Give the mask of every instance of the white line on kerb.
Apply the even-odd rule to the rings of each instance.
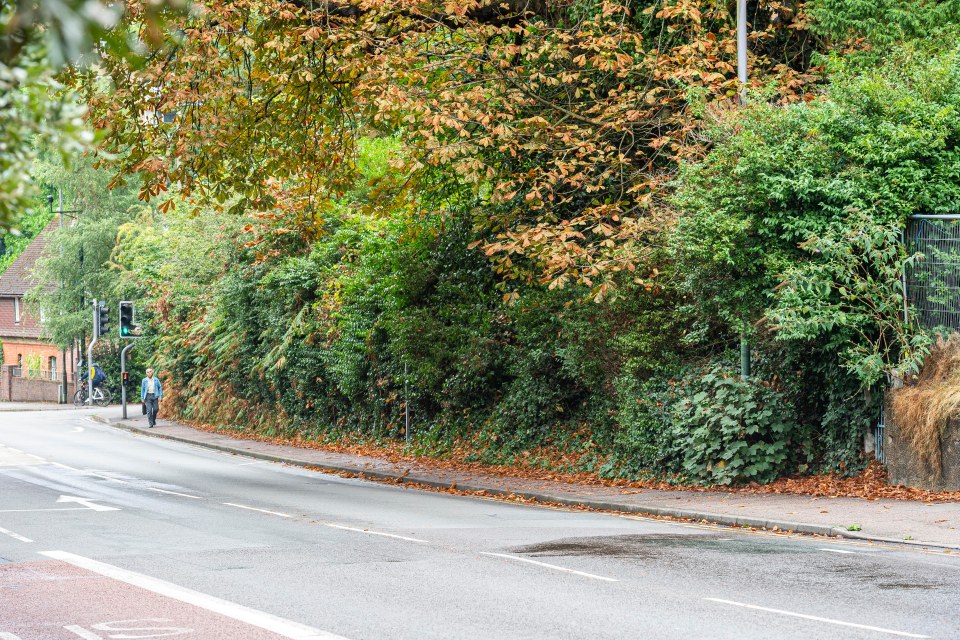
[[[243,509],[265,513],[282,517],[287,518],[293,517],[291,515],[267,510],[252,507],[233,503],[222,503],[228,506],[232,506]]]
[[[62,551],[47,551],[40,554],[125,583],[211,611],[294,640],[346,640],[344,637],[272,615],[161,580],[94,560]]]
[[[153,491],[168,494],[175,495],[188,498],[197,499],[202,499],[202,497],[193,495],[176,492],[157,488],[153,487],[147,487],[147,489]]]
[[[0,528],[0,533],[4,534],[10,537],[25,543],[30,543],[34,541],[30,539],[3,528]]]
[[[571,569],[559,566],[541,562],[530,559],[512,555],[486,552],[480,552],[481,555],[503,558],[528,563],[547,568],[599,580],[611,582],[618,582],[617,579],[610,578]]]
[[[387,533],[352,527],[331,523],[326,523],[326,526],[333,528],[367,534],[398,539],[413,542],[422,543],[426,543],[429,541]]]
[[[708,601],[736,606],[756,610],[827,623],[837,625],[861,629],[905,637],[926,639],[931,636],[916,634],[849,622],[792,612],[732,601],[714,598],[703,598]]]

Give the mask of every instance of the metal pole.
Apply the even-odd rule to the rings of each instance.
[[[409,445],[412,439],[410,414],[409,409],[409,387],[408,364],[404,363],[404,383],[405,405],[405,433],[406,443]]]
[[[748,380],[751,374],[751,351],[746,332],[745,326],[741,334],[741,340],[740,344],[741,348],[741,380]]]
[[[741,104],[746,104],[746,88],[748,79],[747,72],[747,11],[746,0],[737,0],[736,21],[737,19],[737,62],[738,78],[740,85],[740,96]]]
[[[741,105],[746,105],[746,90],[748,79],[747,56],[747,7],[746,0],[737,0],[736,18],[737,24],[737,67],[739,86],[739,97]],[[747,334],[746,324],[745,323],[741,333],[740,343],[741,353],[741,380],[747,380],[751,375],[751,352]]]
[[[93,337],[87,348],[87,369],[88,383],[87,388],[88,392],[87,401],[88,406],[92,406],[92,368],[93,364],[92,355],[93,348],[97,341],[99,336],[99,329],[98,325],[99,317],[99,309],[98,302],[95,298],[93,301],[93,321],[94,325]]]
[[[66,404],[68,400],[67,365],[66,354],[66,350],[62,348],[61,355],[62,369],[60,391],[59,395],[61,404]],[[61,233],[64,226],[64,221],[63,200],[62,189],[58,188],[58,193],[59,205],[58,209],[59,215],[59,226]],[[63,253],[62,239],[61,237],[60,253],[61,257]],[[50,204],[52,210],[52,196],[49,196]],[[61,278],[60,288],[63,289],[63,282]]]
[[[120,355],[121,361],[121,387],[122,409],[122,413],[123,419],[127,419],[127,406],[126,387],[127,387],[125,378],[126,368],[126,352],[133,347],[135,343],[131,342],[123,348]]]
[[[905,261],[902,268],[901,279],[903,302],[903,317],[904,325],[907,325],[909,321],[908,308],[908,298],[907,275],[906,271],[907,265]],[[905,250],[905,253],[909,252],[906,226],[902,233],[902,244]]]

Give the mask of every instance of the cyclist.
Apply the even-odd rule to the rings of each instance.
[[[106,381],[106,376],[99,364],[95,363],[93,366],[94,370],[93,385],[94,389],[102,389],[103,385]]]

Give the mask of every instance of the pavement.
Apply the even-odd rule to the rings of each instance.
[[[101,421],[135,433],[184,442],[216,450],[297,466],[339,473],[359,474],[367,478],[420,485],[438,489],[451,489],[603,510],[700,521],[724,525],[928,547],[960,551],[960,502],[936,503],[902,500],[853,498],[782,494],[750,494],[721,491],[641,490],[504,476],[492,473],[459,471],[432,465],[429,461],[395,462],[373,457],[268,443],[199,430],[167,420],[159,420],[155,428],[149,429],[137,405],[130,405],[130,419],[123,419],[119,406],[103,409],[93,416]]]

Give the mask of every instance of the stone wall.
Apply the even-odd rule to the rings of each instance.
[[[960,491],[960,418],[951,419],[941,436],[942,472],[920,462],[909,445],[901,439],[899,431],[889,409],[886,413],[885,438],[885,452],[890,484],[903,485],[938,491]]]
[[[54,403],[58,402],[60,382],[40,379],[33,379],[14,377],[11,371],[14,367],[5,365],[0,368],[0,401],[7,402],[49,402]],[[67,401],[71,402],[76,389],[74,383],[67,382]]]

